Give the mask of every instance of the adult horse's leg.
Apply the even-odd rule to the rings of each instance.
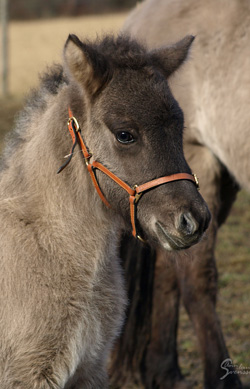
[[[202,194],[207,202],[213,217],[206,235],[202,242],[188,250],[179,254],[178,262],[182,265],[175,267],[181,293],[185,307],[194,325],[200,346],[201,354],[204,365],[204,380],[206,389],[233,389],[242,388],[237,374],[230,374],[222,380],[220,379],[225,373],[220,364],[229,357],[218,317],[215,310],[217,290],[217,273],[214,252],[217,229],[225,220],[235,199],[238,188],[227,172],[208,150],[202,146],[192,145],[186,146],[186,156],[192,168],[200,177]],[[179,381],[181,376],[174,373],[179,372],[175,340],[169,343],[168,339],[176,336],[176,316],[173,321],[173,314],[179,312],[176,308],[170,315],[171,306],[171,299],[163,305],[159,295],[164,293],[166,286],[164,282],[164,272],[168,280],[168,269],[164,261],[164,257],[171,257],[167,253],[157,252],[155,271],[155,284],[153,304],[151,340],[147,352],[147,388],[171,389],[180,386],[186,387],[189,385],[183,381]],[[158,361],[158,369],[155,364],[152,360]],[[157,272],[160,262],[161,271]]]
[[[208,204],[213,217],[206,238],[196,246],[188,250],[189,256],[193,259],[190,263],[185,257],[183,271],[178,272],[182,297],[186,309],[193,323],[198,339],[204,366],[204,374],[205,388],[210,389],[234,389],[242,387],[237,374],[230,374],[221,381],[221,377],[226,373],[221,367],[222,362],[229,357],[219,320],[215,310],[217,289],[217,272],[214,254],[215,239],[218,227],[226,218],[235,199],[238,188],[230,177],[226,170],[216,161],[212,155],[208,156],[210,152],[202,147],[192,145],[192,155],[189,155],[189,149],[186,150],[187,156],[193,168],[197,166],[201,178],[202,188],[202,193]],[[199,163],[203,160],[203,164]]]
[[[151,321],[150,343],[148,345],[146,355],[146,367],[144,375],[144,383],[147,388],[161,388],[184,389],[192,388],[192,384],[185,381],[184,380],[178,365],[177,342],[177,336],[179,309],[180,292],[176,270],[175,258],[172,259],[170,254],[166,258],[166,254],[162,251],[157,251],[154,275],[153,298],[153,305]]]
[[[194,323],[201,346],[201,352],[207,370],[214,351],[216,355],[215,359],[228,355],[226,350],[215,309],[217,281],[217,272],[214,257],[214,250],[215,240],[218,224],[218,218],[220,206],[220,193],[221,167],[217,160],[203,146],[186,146],[186,154],[194,171],[198,173],[202,186],[202,193],[208,203],[213,216],[209,229],[204,240],[194,247],[178,255],[178,265],[172,267],[173,279],[175,279],[176,288],[181,290],[185,307]],[[178,386],[189,387],[182,379],[181,374],[175,375],[176,371],[180,372],[178,365],[176,346],[176,331],[177,317],[172,317],[178,314],[178,309],[174,309],[170,315],[171,305],[167,298],[163,307],[157,302],[161,299],[154,298],[153,303],[151,340],[147,354],[147,388],[153,388],[170,389]],[[168,268],[166,264],[169,255],[158,250],[155,269],[155,285],[158,284],[158,295],[163,293],[166,287],[164,283],[164,275],[168,281]],[[161,360],[161,366],[165,369],[152,368],[154,359],[157,361]],[[160,276],[157,272],[158,263],[162,264]],[[166,342],[169,338],[174,340],[168,343],[165,348]],[[215,367],[212,368],[209,374],[213,374]],[[212,340],[208,340],[210,331]],[[216,389],[215,385],[209,387]],[[218,369],[216,366],[215,376]],[[221,348],[219,352],[217,347]]]

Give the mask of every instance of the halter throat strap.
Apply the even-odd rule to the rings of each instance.
[[[60,173],[69,163],[71,161],[76,144],[78,143],[82,152],[89,173],[96,190],[103,203],[109,208],[111,208],[111,206],[105,197],[100,187],[96,177],[95,170],[98,169],[114,181],[128,193],[130,206],[130,214],[133,236],[142,241],[145,242],[138,233],[137,220],[137,215],[136,217],[138,203],[143,193],[151,189],[170,182],[181,180],[188,180],[193,182],[199,190],[199,185],[197,177],[195,174],[179,173],[158,178],[140,185],[134,185],[132,188],[103,165],[99,162],[94,160],[91,164],[90,160],[92,156],[82,137],[80,127],[77,120],[73,115],[70,107],[68,110],[69,115],[68,124],[68,129],[72,138],[73,144],[67,160],[59,169],[56,173]]]

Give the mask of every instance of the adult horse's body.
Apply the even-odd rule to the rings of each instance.
[[[121,229],[130,230],[130,209],[132,222],[152,244],[170,249],[190,246],[199,240],[209,221],[209,213],[205,203],[197,191],[183,154],[182,145],[183,115],[169,88],[165,77],[177,69],[185,59],[193,38],[187,37],[172,47],[152,52],[148,52],[134,41],[122,36],[116,39],[109,37],[100,42],[84,44],[75,36],[70,36],[65,46],[64,67],[59,66],[43,78],[39,91],[34,93],[18,121],[14,141],[6,150],[1,168],[0,183],[0,261],[1,265],[0,280],[0,389],[83,389],[102,389],[107,387],[106,360],[112,342],[119,331],[126,301],[118,258],[118,246]],[[72,144],[70,133],[74,143],[70,155],[75,152],[73,160],[60,174],[55,174]],[[86,161],[75,147],[77,139],[81,147]],[[171,183],[166,184],[166,174],[171,176]],[[76,116],[68,120],[68,111]],[[83,133],[83,138],[78,131],[78,122]],[[145,193],[145,183],[151,190]],[[137,213],[134,205],[138,200]],[[140,186],[133,190],[134,183]]]
[[[214,248],[217,229],[225,219],[235,198],[239,185],[250,190],[250,117],[249,113],[250,95],[250,0],[225,0],[147,0],[136,8],[125,23],[124,29],[152,47],[171,43],[184,33],[191,33],[197,35],[191,61],[185,65],[183,71],[175,75],[171,84],[184,109],[187,127],[184,139],[184,149],[188,162],[201,178],[201,192],[208,204],[213,216],[207,239],[184,253],[184,264],[181,271],[176,271],[170,264],[166,265],[167,254],[159,251],[154,270],[154,282],[150,280],[152,299],[152,310],[151,319],[145,318],[144,328],[140,317],[137,324],[130,316],[114,365],[118,369],[120,356],[124,369],[123,381],[132,374],[131,380],[136,381],[140,375],[147,388],[177,388],[179,381],[181,388],[185,387],[177,362],[176,339],[178,308],[180,290],[186,308],[193,322],[199,340],[205,371],[205,387],[210,389],[221,388],[239,388],[240,384],[237,375],[231,373],[223,380],[219,380],[224,374],[220,364],[229,357],[215,309],[217,273],[214,257]],[[126,274],[134,291],[133,313],[136,305],[145,301],[138,293],[138,287],[140,280],[140,272],[137,268],[138,279],[137,284],[133,275]],[[137,345],[128,340],[138,326],[145,336],[147,343],[135,336]],[[135,260],[135,254],[125,253],[127,259],[126,268],[130,269],[130,263]],[[130,360],[126,357],[126,353],[136,356]],[[147,299],[151,302],[149,295],[147,291]],[[124,365],[124,360],[128,361],[128,365]],[[190,265],[189,256],[193,259]],[[143,264],[141,274],[144,270]]]

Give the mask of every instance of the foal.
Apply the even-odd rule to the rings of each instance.
[[[119,332],[126,303],[122,276],[117,253],[121,229],[133,230],[133,234],[165,249],[182,249],[198,242],[207,226],[210,217],[206,204],[197,191],[195,181],[185,160],[182,148],[183,115],[168,86],[166,78],[180,66],[186,57],[193,38],[188,36],[175,45],[150,52],[131,39],[123,36],[104,38],[101,42],[83,43],[75,36],[70,35],[66,43],[63,67],[57,66],[42,78],[40,89],[33,94],[19,118],[13,140],[6,149],[0,175],[0,259],[1,263],[0,344],[0,389],[94,388],[107,388],[106,360],[113,341]],[[63,158],[67,153],[69,158],[63,165]]]

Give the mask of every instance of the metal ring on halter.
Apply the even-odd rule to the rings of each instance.
[[[200,190],[199,181],[199,180],[196,174],[194,173],[192,173],[192,175],[194,178],[197,189],[198,190]]]
[[[78,122],[77,119],[73,116],[68,119],[68,124],[67,122],[68,126],[72,121],[74,123],[75,127],[75,131],[78,132],[80,127]]]
[[[135,196],[135,203],[137,203],[142,195],[144,193],[140,192],[142,193],[136,193]],[[135,191],[136,189],[138,186],[139,185],[134,185],[133,188]]]

